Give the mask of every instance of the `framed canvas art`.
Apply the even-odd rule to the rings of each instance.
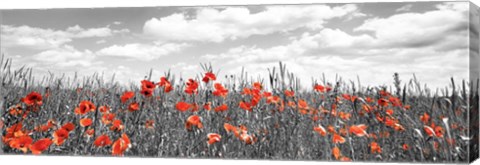
[[[123,157],[164,158],[227,159],[383,162],[469,163],[478,158],[479,104],[479,33],[480,23],[479,8],[471,2],[432,2],[321,3],[299,4],[177,6],[45,9],[0,9],[0,130],[1,134],[0,155],[34,155]]]

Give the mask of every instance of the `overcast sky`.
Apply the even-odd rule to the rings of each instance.
[[[468,79],[468,2],[441,3],[437,2],[421,2],[419,3],[374,3],[311,5],[180,7],[111,8],[77,9],[9,10],[2,10],[1,35],[1,51],[8,57],[13,58],[16,66],[26,65],[34,68],[36,76],[45,75],[48,70],[54,73],[65,73],[70,76],[76,71],[83,75],[89,75],[96,71],[110,75],[117,72],[117,79],[123,83],[131,81],[139,82],[152,67],[155,81],[169,69],[175,74],[187,78],[202,73],[199,63],[211,63],[215,71],[220,70],[219,78],[229,74],[239,74],[242,67],[252,75],[266,76],[269,68],[277,66],[280,60],[306,84],[311,84],[312,77],[319,80],[323,72],[332,81],[337,73],[345,79],[356,79],[357,74],[364,85],[374,85],[391,84],[393,72],[398,72],[404,81],[411,78],[414,72],[422,82],[434,87],[447,86],[451,77],[459,79]]]

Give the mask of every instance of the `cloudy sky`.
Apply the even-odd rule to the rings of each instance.
[[[297,5],[241,6],[113,8],[75,9],[10,10],[1,10],[1,51],[8,57],[13,58],[16,66],[24,65],[33,67],[36,75],[41,76],[49,72],[58,73],[89,75],[95,72],[104,72],[106,76],[116,73],[118,82],[126,83],[132,81],[137,82],[145,76],[150,69],[154,69],[154,77],[160,77],[169,69],[178,76],[191,77],[201,73],[201,63],[211,63],[215,71],[220,70],[220,77],[229,74],[239,74],[243,66],[250,75],[266,76],[270,67],[278,66],[279,61],[284,62],[289,70],[297,75],[304,84],[311,84],[312,77],[319,80],[323,72],[332,82],[336,73],[346,79],[355,79],[358,74],[363,84],[370,85],[392,84],[392,74],[397,71],[404,80],[411,78],[414,72],[422,82],[434,87],[449,85],[449,78],[468,79],[468,3],[464,2],[443,3],[437,2],[421,2],[419,3],[377,3]]]

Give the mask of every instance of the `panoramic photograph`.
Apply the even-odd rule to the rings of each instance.
[[[327,4],[205,6],[178,6],[44,9],[0,9],[0,119],[0,155],[32,155],[173,158],[331,161],[376,162],[423,162],[468,163],[478,158],[479,59],[479,36],[480,20],[478,7],[468,2],[436,2],[331,3]]]

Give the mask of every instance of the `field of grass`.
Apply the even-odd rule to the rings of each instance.
[[[149,157],[253,159],[314,160],[337,161],[386,161],[465,162],[471,159],[470,150],[478,150],[478,134],[472,135],[469,121],[478,121],[478,81],[473,83],[466,81],[456,82],[452,79],[451,84],[445,84],[445,89],[429,90],[414,79],[403,83],[397,73],[393,77],[395,83],[390,86],[362,86],[360,81],[328,80],[319,78],[308,88],[302,88],[294,74],[287,71],[285,65],[269,70],[270,77],[251,78],[245,73],[238,75],[224,75],[217,73],[208,65],[202,65],[204,71],[193,77],[184,79],[175,77],[167,72],[164,77],[152,77],[147,75],[140,85],[121,86],[113,80],[105,81],[98,74],[83,78],[75,77],[66,78],[56,75],[44,77],[32,77],[32,68],[11,69],[12,61],[1,57],[0,122],[3,154],[24,154]],[[218,81],[216,76],[225,76],[225,81]],[[478,125],[473,127],[478,130]]]

